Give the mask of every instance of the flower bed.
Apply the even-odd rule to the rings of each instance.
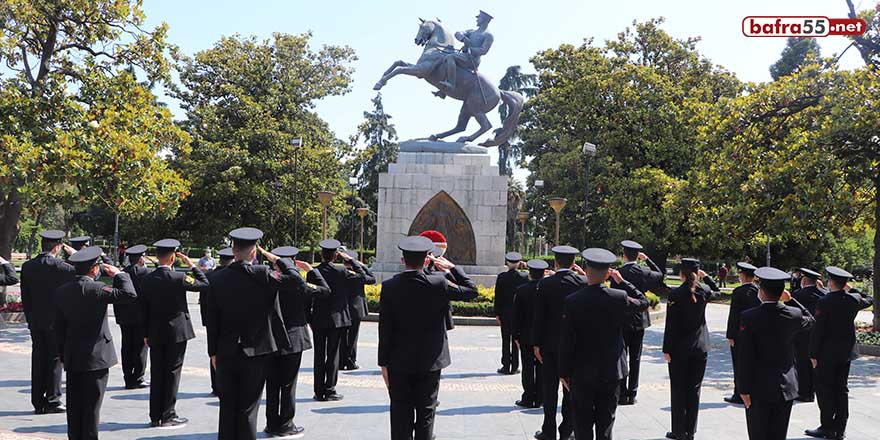
[[[874,326],[870,323],[857,323],[856,328],[857,328],[856,337],[858,343],[862,345],[880,346],[880,332],[874,331]]]

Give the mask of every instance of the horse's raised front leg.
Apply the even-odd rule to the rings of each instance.
[[[390,74],[397,68],[404,66],[408,66],[409,64],[401,60],[398,60],[393,63],[383,74],[379,81],[374,85],[374,90],[380,90],[393,75]]]
[[[480,125],[480,129],[476,131],[476,132],[469,136],[460,137],[456,142],[470,142],[477,138],[491,129],[492,126],[488,118],[485,113],[477,113],[474,117]]]
[[[453,129],[437,134],[429,136],[429,139],[433,141],[446,137],[453,134],[462,132],[466,129],[468,122],[471,117],[471,115],[469,111],[463,103],[459,115],[457,125]]]

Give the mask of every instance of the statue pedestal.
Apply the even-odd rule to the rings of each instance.
[[[398,241],[405,236],[418,234],[429,229],[436,229],[446,236],[448,243],[447,258],[465,270],[475,283],[490,286],[494,285],[496,275],[503,270],[506,236],[507,196],[507,177],[499,175],[497,166],[491,166],[489,154],[469,154],[414,152],[401,152],[397,162],[389,165],[388,173],[380,173],[379,182],[377,237],[377,255],[372,269],[379,281],[389,278],[402,270],[401,253],[397,246]]]

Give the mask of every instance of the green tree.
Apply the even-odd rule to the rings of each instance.
[[[536,74],[527,74],[522,72],[521,66],[515,65],[507,68],[506,72],[499,82],[499,89],[518,92],[527,98],[533,97],[538,91],[537,83],[538,79]],[[513,137],[514,143],[509,139],[500,145],[498,152],[499,156],[498,161],[499,171],[501,175],[511,175],[511,162],[516,161],[520,154],[520,148]],[[502,124],[507,118],[509,109],[507,105],[502,102],[498,105],[498,110]]]
[[[345,148],[314,111],[314,102],[322,97],[345,94],[350,88],[352,68],[347,65],[356,58],[348,47],[326,46],[315,52],[309,48],[310,34],[294,35],[275,33],[269,40],[238,36],[221,38],[213,47],[189,57],[178,57],[181,85],[172,89],[172,95],[180,100],[187,116],[182,125],[193,138],[192,154],[175,166],[193,182],[193,195],[186,200],[176,222],[185,239],[205,244],[219,243],[231,228],[248,225],[265,230],[267,245],[315,243],[320,237],[322,208],[315,193],[325,190],[345,192],[340,159]],[[329,218],[333,220],[338,212],[345,211],[343,197],[335,197]],[[296,151],[290,142],[294,137],[301,137],[304,145]],[[330,236],[337,225],[331,221]]]
[[[799,71],[801,67],[808,63],[808,58],[818,58],[821,53],[821,48],[815,38],[798,38],[792,37],[787,39],[786,45],[782,52],[779,60],[769,67],[771,77],[775,80]]]
[[[164,23],[151,31],[143,31],[144,17],[139,1],[75,0],[56,1],[36,0],[26,2],[5,0],[0,6],[0,55],[9,70],[0,80],[0,117],[5,121],[0,128],[0,255],[9,255],[18,231],[22,210],[38,215],[56,204],[98,204],[121,214],[136,217],[158,209],[172,215],[186,191],[186,185],[159,154],[164,147],[186,153],[187,135],[175,127],[168,111],[155,106],[153,94],[138,84],[128,69],[133,66],[150,81],[168,79],[168,63],[164,53],[173,48],[165,42],[167,27]]]

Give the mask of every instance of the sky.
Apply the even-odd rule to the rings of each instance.
[[[286,0],[143,0],[148,24],[154,25],[164,21],[170,25],[169,40],[190,55],[209,48],[222,36],[237,34],[269,38],[273,32],[297,34],[312,31],[314,50],[325,44],[351,46],[357,55],[351,93],[318,101],[316,110],[340,139],[347,140],[356,130],[376,93],[372,88],[385,70],[396,60],[415,62],[421,54],[421,48],[412,43],[419,26],[418,18],[439,19],[454,31],[475,28],[475,14],[482,8],[495,17],[489,27],[495,41],[489,53],[482,58],[480,71],[497,83],[509,65],[522,65],[525,72],[535,72],[528,60],[539,51],[568,43],[578,45],[590,37],[599,45],[636,21],[665,16],[663,28],[675,38],[702,37],[697,49],[713,62],[735,73],[743,81],[770,82],[768,66],[777,60],[785,44],[785,38],[747,38],[741,32],[742,17],[753,15],[803,15],[845,18],[848,9],[844,0],[782,0],[688,1],[632,0],[610,1],[544,0],[540,1],[500,0],[475,1],[455,0],[440,1]],[[460,102],[450,99],[441,100],[432,95],[433,87],[416,78],[400,75],[390,81],[382,91],[383,102],[401,140],[423,137],[446,130],[455,125]],[[818,38],[824,55],[839,53],[850,43],[844,36]],[[862,63],[855,49],[849,49],[840,61],[844,68],[860,67]],[[178,119],[184,115],[172,98],[163,97]],[[873,7],[873,0],[854,0],[858,10]],[[472,120],[466,133],[474,132],[478,125]],[[515,177],[524,181],[525,171],[516,170]],[[499,125],[496,112],[491,118],[494,125]],[[489,154],[498,157],[494,147]]]

